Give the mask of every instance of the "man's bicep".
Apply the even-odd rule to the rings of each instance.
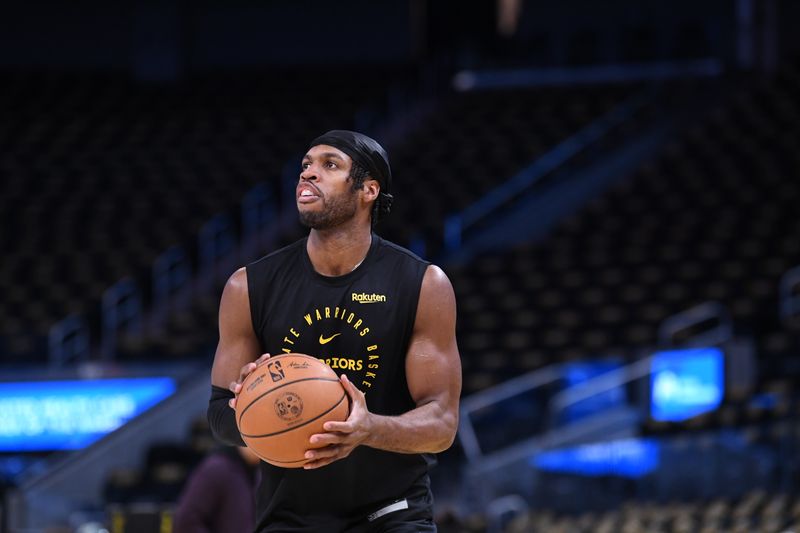
[[[219,341],[216,351],[212,371],[212,384],[221,387],[228,388],[229,384],[238,379],[241,368],[248,363],[258,358],[260,354],[260,346],[253,329],[250,310],[246,272],[243,267],[230,277],[224,288],[219,310]]]
[[[409,391],[415,402],[419,405],[435,400],[443,402],[443,407],[450,408],[457,404],[461,389],[461,364],[455,335],[456,315],[455,296],[450,282],[445,275],[438,267],[430,266],[423,281],[414,329],[406,361],[406,369]]]

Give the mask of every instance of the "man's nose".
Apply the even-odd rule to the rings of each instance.
[[[300,175],[300,179],[304,181],[312,181],[317,179],[317,175],[315,170],[313,170],[313,167],[309,167],[303,170],[302,170]]]

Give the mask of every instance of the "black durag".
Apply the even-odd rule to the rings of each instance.
[[[379,212],[384,215],[389,213],[393,198],[390,193],[392,180],[391,171],[387,153],[377,141],[361,133],[345,130],[331,130],[313,140],[309,146],[326,145],[331,146],[340,150],[346,154],[355,162],[366,170],[371,178],[379,182],[381,189],[379,201]]]

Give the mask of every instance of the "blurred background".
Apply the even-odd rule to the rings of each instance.
[[[301,157],[311,139],[330,128],[355,129],[372,135],[388,149],[395,176],[395,209],[376,231],[442,266],[456,287],[464,381],[459,437],[432,474],[442,532],[779,532],[800,530],[800,38],[800,3],[792,0],[606,1],[487,0],[277,1],[238,0],[34,1],[3,2],[0,14],[0,532],[172,532],[176,502],[192,471],[215,447],[205,422],[220,289],[233,270],[301,236],[292,195]]]

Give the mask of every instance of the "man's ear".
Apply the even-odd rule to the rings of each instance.
[[[361,189],[363,199],[367,202],[370,202],[376,200],[380,193],[380,185],[378,181],[373,179],[366,179],[363,184],[363,186]]]

